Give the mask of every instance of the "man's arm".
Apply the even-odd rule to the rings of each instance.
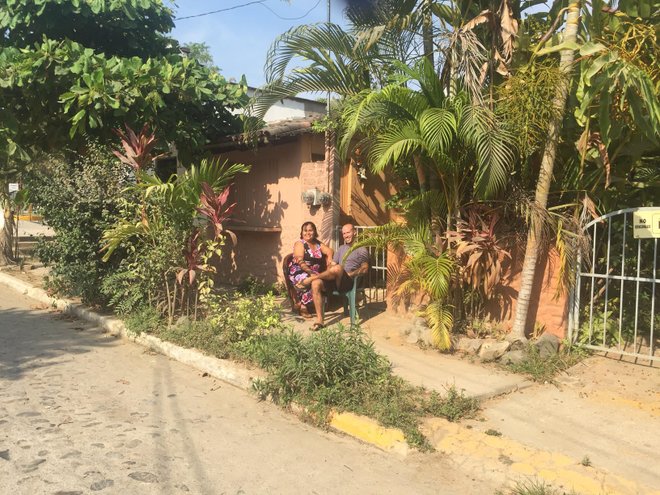
[[[369,263],[365,261],[355,270],[351,272],[347,272],[347,275],[352,278],[356,276],[360,276],[365,274],[368,272],[369,268]]]

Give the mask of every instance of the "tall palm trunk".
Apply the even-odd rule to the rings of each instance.
[[[14,260],[13,246],[14,222],[14,216],[7,204],[0,204],[0,265],[4,265],[10,263]]]
[[[575,54],[574,49],[561,50],[560,70],[566,77],[558,89],[553,101],[553,106],[557,109],[556,116],[550,121],[535,194],[535,206],[540,209],[545,210],[552,180],[555,157],[570,84],[570,76]],[[517,300],[516,313],[511,335],[511,339],[526,340],[525,334],[531,296],[535,275],[539,251],[539,241],[541,233],[541,223],[533,221],[529,230],[523,266],[521,274],[521,285]],[[580,0],[569,4],[564,33],[564,42],[576,42],[580,16]]]

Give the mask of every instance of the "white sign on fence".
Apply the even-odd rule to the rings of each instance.
[[[10,193],[14,192],[19,191],[19,184],[17,183],[9,183],[8,186],[8,192]]]
[[[656,208],[648,210],[633,212],[633,233],[635,239],[646,238],[660,238],[660,208]]]

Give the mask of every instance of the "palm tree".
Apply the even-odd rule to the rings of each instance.
[[[570,77],[575,56],[575,51],[572,46],[576,44],[580,17],[580,1],[570,3],[567,13],[563,39],[563,44],[568,48],[561,50],[560,70],[566,75],[566,79],[559,85],[552,105],[557,111],[554,118],[550,122],[535,193],[535,206],[543,211],[547,208],[548,198],[553,177],[553,170],[564,113],[569,91]],[[525,333],[529,308],[539,251],[539,241],[542,235],[540,222],[532,222],[528,234],[524,260],[521,275],[521,285],[518,296],[514,322],[510,338],[516,340],[526,340]]]
[[[422,58],[414,68],[401,67],[401,71],[408,77],[401,83],[389,85],[380,90],[366,91],[349,100],[342,116],[344,128],[338,149],[345,155],[352,143],[366,150],[373,170],[379,173],[389,166],[396,167],[403,163],[412,162],[416,172],[421,197],[430,190],[435,213],[441,208],[448,218],[454,218],[460,206],[466,198],[490,198],[505,188],[513,156],[511,149],[512,138],[502,129],[494,115],[487,108],[469,103],[469,96],[463,92],[448,97],[429,59]],[[356,134],[364,137],[356,140]]]

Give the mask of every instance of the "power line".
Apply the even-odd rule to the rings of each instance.
[[[201,17],[213,14],[234,10],[253,5],[260,5],[264,7],[281,20],[299,20],[306,17],[320,4],[321,0],[317,0],[316,4],[312,7],[303,15],[296,17],[285,17],[281,16],[269,6],[264,3],[268,0],[254,0],[246,3],[212,11],[182,17],[178,17],[174,19],[176,21],[188,19]]]
[[[281,16],[274,11],[274,10],[264,3],[260,4],[267,9],[277,17],[282,20],[300,20],[306,17],[320,4],[321,0],[318,0],[314,6],[309,9],[306,13],[300,16],[296,17],[285,17]]]
[[[174,19],[175,21],[187,19],[200,17],[222,12],[233,10],[244,7],[256,4],[262,4],[267,0],[256,0],[242,4],[241,4],[226,8],[216,10],[202,13],[188,16],[180,17]]]

